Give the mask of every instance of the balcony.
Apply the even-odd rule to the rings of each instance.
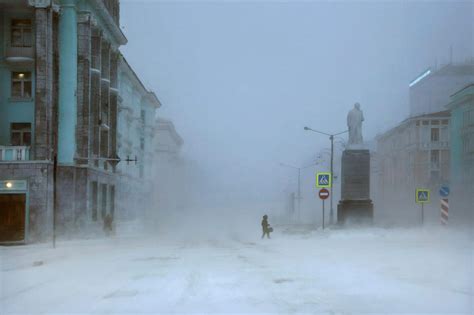
[[[26,161],[30,159],[30,147],[28,146],[0,146],[0,161]]]
[[[449,150],[450,144],[449,146],[449,141],[432,141],[430,142],[423,142],[419,143],[419,148],[422,150]]]
[[[33,47],[7,47],[6,50],[5,55],[6,59],[5,57],[6,62],[10,63],[11,64],[33,63],[34,59],[34,51]]]

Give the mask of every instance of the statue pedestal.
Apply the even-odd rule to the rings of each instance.
[[[373,204],[370,198],[370,154],[369,150],[363,149],[351,149],[344,150],[342,157],[341,176],[341,199],[338,205],[337,212],[338,224],[342,225],[351,224],[372,224],[373,220]]]

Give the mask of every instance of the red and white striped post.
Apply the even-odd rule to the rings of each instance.
[[[448,198],[442,198],[441,201],[441,224],[445,226],[448,224],[449,210],[449,205]]]

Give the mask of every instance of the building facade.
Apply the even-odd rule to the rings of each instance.
[[[451,101],[447,107],[451,112],[451,125],[450,129],[451,139],[451,168],[450,195],[448,198],[450,206],[449,213],[449,220],[458,223],[467,223],[472,225],[474,221],[474,82],[461,89],[451,96]]]
[[[375,202],[377,206],[376,217],[382,222],[393,224],[419,224],[420,214],[415,203],[415,189],[420,188],[432,189],[433,193],[437,192],[440,186],[448,182],[450,176],[449,163],[450,155],[449,150],[450,142],[449,127],[450,115],[449,110],[435,113],[408,118],[396,127],[377,137],[376,168],[376,185],[374,189]],[[434,214],[433,210],[425,215],[430,221],[439,218],[439,213]]]
[[[410,104],[410,117],[381,135],[377,136],[376,165],[373,177],[377,183],[374,189],[374,197],[377,208],[375,212],[380,222],[391,224],[418,224],[421,220],[420,205],[415,204],[415,189],[420,188],[426,188],[431,190],[431,203],[425,206],[426,210],[424,214],[425,219],[436,223],[440,223],[440,204],[438,193],[441,186],[449,185],[451,176],[450,159],[451,155],[450,149],[452,137],[450,132],[451,112],[445,108],[452,94],[474,80],[474,65],[471,61],[461,64],[449,64],[436,69],[429,68],[409,84]]]
[[[119,178],[118,218],[118,222],[133,221],[145,218],[145,211],[153,207],[153,185],[156,178],[155,166],[157,162],[156,143],[158,127],[155,119],[157,109],[162,105],[154,93],[147,90],[131,67],[123,56],[121,56],[119,66],[119,108],[118,131],[118,154],[123,159],[138,160],[129,162],[122,162],[116,167]]]
[[[118,74],[119,47],[127,42],[120,29],[118,0],[28,0],[0,0],[0,90],[0,204],[2,208],[0,238],[1,242],[28,242],[44,240],[51,237],[53,225],[58,227],[58,234],[75,234],[88,229],[100,229],[104,215],[115,212],[116,178],[116,168],[113,159],[117,154]],[[57,159],[57,206],[53,208],[54,182],[54,163]]]

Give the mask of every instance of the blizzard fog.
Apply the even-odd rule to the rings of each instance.
[[[77,240],[59,239],[56,250],[48,243],[0,248],[0,314],[277,313],[398,313],[449,313],[472,314],[474,310],[474,253],[472,227],[439,226],[437,208],[427,209],[427,225],[419,227],[417,207],[413,205],[413,222],[401,227],[380,222],[375,202],[375,226],[368,228],[354,227],[321,229],[321,205],[315,186],[315,172],[329,170],[329,138],[303,131],[305,125],[331,133],[347,130],[346,115],[355,102],[360,102],[365,116],[363,136],[369,149],[374,147],[374,136],[404,119],[408,113],[408,83],[430,65],[464,60],[473,56],[473,2],[377,1],[147,1],[121,0],[121,22],[129,43],[121,50],[147,86],[154,90],[163,105],[158,114],[171,119],[184,140],[178,163],[156,172],[156,188],[149,197],[156,204],[133,221],[117,222],[114,236]],[[336,139],[334,202],[335,212],[340,193],[340,158],[347,140],[347,134]],[[280,163],[300,167],[312,165],[301,170],[301,211],[289,213],[288,196],[297,191],[297,171]],[[271,239],[261,239],[261,220],[265,213],[275,230]],[[141,204],[135,204],[128,211],[141,211]],[[394,204],[385,209],[398,211]],[[330,203],[326,202],[326,221]]]

